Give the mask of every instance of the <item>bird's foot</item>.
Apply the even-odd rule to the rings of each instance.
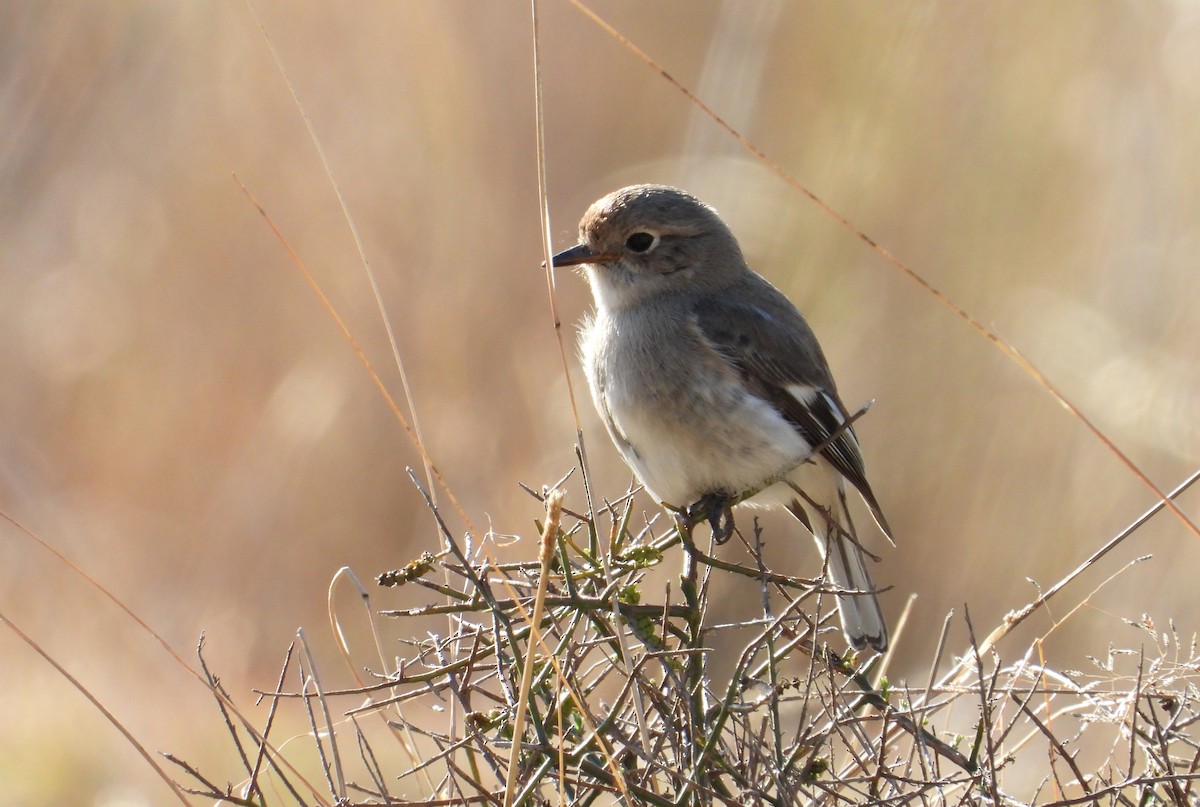
[[[733,497],[723,493],[710,493],[704,495],[687,509],[687,519],[690,524],[695,524],[701,519],[707,520],[712,530],[713,538],[717,544],[723,544],[732,536],[735,526],[732,510]]]

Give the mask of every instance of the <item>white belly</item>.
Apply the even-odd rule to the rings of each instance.
[[[760,487],[800,463],[811,450],[798,431],[767,402],[748,393],[738,377],[722,361],[711,356],[682,355],[667,341],[612,328],[604,329],[593,326],[586,332],[583,346],[584,362],[596,408],[606,419],[615,444],[645,487],[659,501],[683,508],[709,493],[737,494]],[[764,493],[762,504],[774,504],[772,491]],[[681,365],[691,368],[691,372],[680,372]]]
[[[626,459],[655,498],[678,507],[689,505],[707,493],[737,494],[758,487],[796,464],[808,453],[809,447],[794,429],[765,402],[742,394],[738,389],[713,396],[712,404],[726,404],[711,415],[702,413],[706,403],[698,400],[683,406],[666,419],[649,415],[644,408],[609,399],[615,425],[624,432],[633,450],[626,452]]]

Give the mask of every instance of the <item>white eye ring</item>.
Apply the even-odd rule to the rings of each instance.
[[[629,235],[625,241],[626,248],[635,253],[644,254],[653,250],[660,243],[660,237],[656,234],[647,231],[639,230]]]

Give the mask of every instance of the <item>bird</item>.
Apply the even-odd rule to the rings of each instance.
[[[785,295],[747,265],[737,239],[714,209],[686,191],[664,185],[640,184],[619,189],[594,202],[581,218],[579,243],[552,256],[553,267],[582,267],[594,299],[594,309],[580,324],[580,354],[594,405],[619,453],[651,496],[679,512],[708,512],[718,541],[732,532],[732,514],[723,526],[719,514],[747,493],[754,493],[743,505],[787,509],[814,537],[833,587],[845,638],[853,649],[886,652],[889,640],[887,625],[847,505],[846,482],[862,497],[880,530],[891,542],[893,534],[866,476],[861,448],[821,347],[804,317]]]

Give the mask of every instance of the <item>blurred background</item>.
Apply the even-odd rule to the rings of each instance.
[[[395,395],[401,389],[369,283],[328,177],[263,35],[244,2],[0,3],[0,508],[79,564],[188,656],[203,631],[209,665],[242,704],[273,685],[285,647],[303,625],[332,685],[349,683],[327,628],[326,588],[343,565],[367,579],[439,545],[432,522],[404,469],[421,461],[356,356],[232,175],[252,190],[310,269]],[[1165,490],[1194,470],[1200,455],[1200,148],[1200,12],[1193,3],[718,3],[594,0],[592,7],[821,198],[1024,352]],[[666,82],[567,1],[542,0],[541,29],[550,210],[555,249],[574,243],[577,218],[596,197],[632,181],[680,184],[714,204],[739,235],[751,263],[799,304],[821,337],[848,407],[878,401],[858,427],[871,478],[899,539],[874,572],[892,618],[918,594],[890,675],[924,682],[945,614],[966,604],[979,634],[1061,577],[1154,502],[1152,494],[1037,384],[939,303],[745,152]],[[538,222],[530,8],[459,1],[331,4],[253,2],[311,120],[360,232],[400,346],[428,450],[477,529],[495,531],[511,556],[530,557],[538,503],[516,486],[552,484],[574,465],[575,429],[549,307]],[[0,609],[86,685],[150,749],[178,752],[219,781],[238,776],[232,749],[209,695],[121,612],[13,525],[0,522]],[[170,796],[139,757],[83,698],[9,630],[0,630],[0,802],[10,805],[165,803]],[[1200,621],[1200,542],[1169,514],[1157,517],[1004,648],[1016,654],[1137,555],[1155,557],[1123,572],[1046,641],[1047,658],[1069,668],[1143,638],[1122,620],[1145,615],[1190,637]],[[561,275],[556,295],[597,492],[612,500],[630,480],[592,411],[574,356],[574,327],[591,302],[582,279]],[[777,567],[814,575],[816,552],[791,553],[786,522],[766,521]],[[420,592],[372,590],[376,608],[419,604]],[[359,618],[348,588],[333,599],[350,623]],[[1180,506],[1200,519],[1200,493],[1188,493]],[[957,621],[950,647],[961,653],[967,633]],[[577,477],[567,505],[584,507]],[[392,640],[415,629],[389,623]]]

